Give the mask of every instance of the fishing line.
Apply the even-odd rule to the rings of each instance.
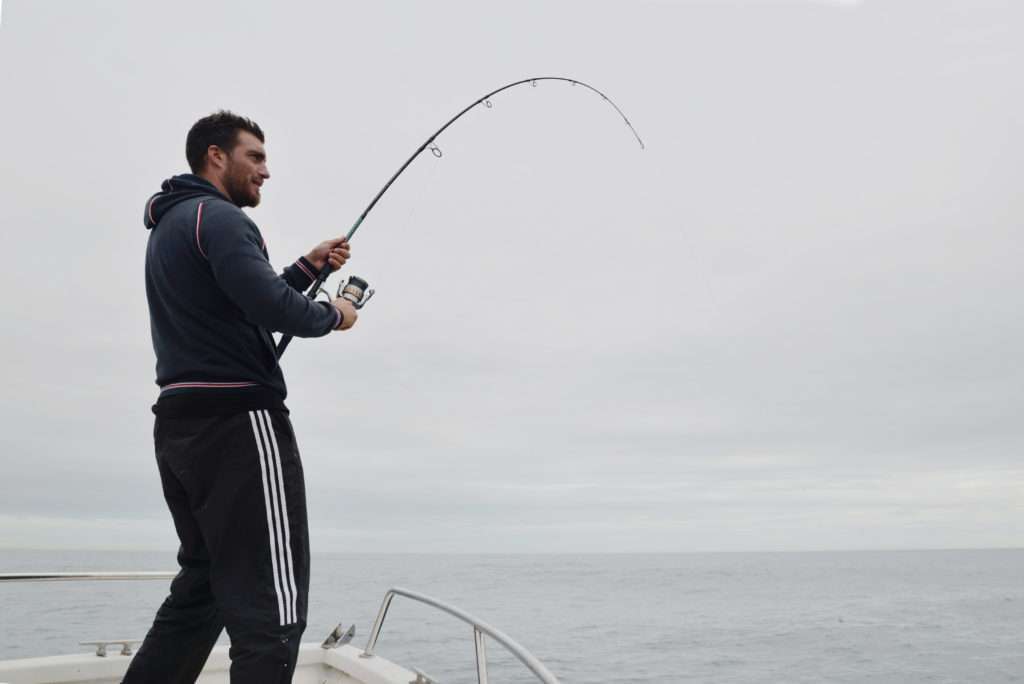
[[[535,88],[539,81],[559,81],[569,83],[572,87],[580,86],[595,93],[616,110],[639,144],[642,150],[646,148],[638,133],[621,109],[606,95],[595,87],[579,80],[564,77],[543,76],[519,80],[496,89],[482,96],[456,114],[424,141],[390,178],[359,216],[346,235],[350,241],[366,217],[383,195],[412,162],[424,151],[428,149],[437,158],[443,158],[443,151],[434,141],[450,126],[469,111],[482,104],[489,109],[493,108],[494,104],[491,98],[501,92],[520,85],[529,84]],[[373,294],[366,281],[355,276],[351,276],[339,286],[337,296],[347,298],[357,309],[362,308]],[[320,293],[329,294],[321,287],[331,272],[330,263],[326,261],[307,293],[309,299],[315,299]],[[277,347],[277,358],[280,359],[293,336],[284,335]]]

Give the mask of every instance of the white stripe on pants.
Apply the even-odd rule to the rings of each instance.
[[[274,586],[278,604],[280,624],[285,625],[297,622],[297,593],[295,585],[286,502],[284,494],[284,486],[278,446],[269,415],[266,411],[251,411],[250,418],[259,456],[270,544],[271,564],[274,577]]]

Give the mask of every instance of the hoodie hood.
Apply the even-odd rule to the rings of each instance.
[[[162,182],[160,191],[149,198],[144,206],[144,224],[147,229],[151,229],[155,227],[162,217],[169,209],[181,202],[201,196],[213,196],[219,199],[228,199],[208,181],[196,175],[190,174],[183,174],[172,177]]]

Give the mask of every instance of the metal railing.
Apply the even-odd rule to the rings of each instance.
[[[0,583],[29,582],[86,581],[108,581],[173,579],[178,573],[163,571],[135,571],[133,572],[50,572],[28,573],[0,573]],[[115,645],[121,646],[120,654],[126,656],[131,655],[133,647],[141,643],[143,639],[119,639],[115,640],[81,641],[80,645],[95,646],[97,657],[108,657],[107,647]]]
[[[478,684],[488,684],[488,671],[485,635],[503,646],[536,676],[543,684],[560,684],[558,679],[534,656],[506,634],[458,608],[426,595],[394,586],[387,591],[371,631],[367,645],[360,657],[372,658],[392,600],[396,596],[402,596],[438,609],[472,626],[473,630]],[[56,572],[34,573],[0,573],[0,582],[104,581],[113,580],[144,580],[173,579],[178,573],[161,571],[137,571],[133,572]]]
[[[543,684],[559,684],[558,679],[534,656],[507,635],[460,609],[428,596],[401,588],[395,587],[388,590],[375,621],[362,657],[372,657],[386,616],[392,600],[396,595],[411,599],[438,609],[472,626],[476,653],[476,665],[479,684],[488,684],[485,636],[489,637],[503,646],[534,674]]]

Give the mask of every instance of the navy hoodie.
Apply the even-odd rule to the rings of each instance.
[[[300,337],[324,336],[340,324],[340,313],[328,303],[311,301],[302,293],[314,281],[316,268],[303,257],[277,275],[269,262],[265,241],[254,222],[204,178],[186,173],[163,181],[162,189],[145,203],[144,224],[150,231],[146,256],[145,277],[153,346],[156,354],[156,381],[162,390],[154,411],[161,415],[213,415],[262,408],[284,408],[286,386],[276,355],[272,331]]]

